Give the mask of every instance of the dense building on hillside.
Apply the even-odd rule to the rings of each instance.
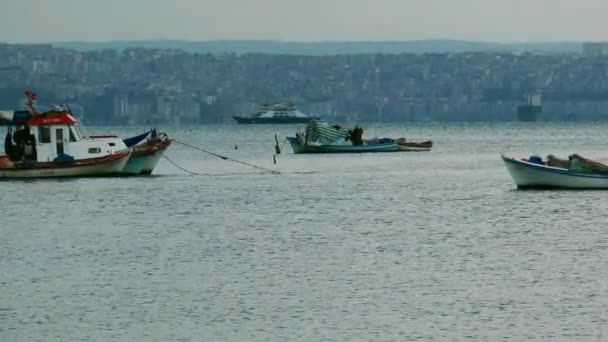
[[[608,42],[587,42],[583,44],[583,54],[585,57],[594,58],[606,56],[608,56]]]
[[[515,120],[517,109],[526,93],[542,94],[544,108],[538,119],[608,119],[608,57],[592,54],[591,58],[575,54],[449,53],[417,54],[374,54],[319,56],[298,56],[258,54],[205,54],[189,53],[178,50],[139,48],[82,52],[43,45],[20,45],[0,44],[0,108],[15,108],[25,87],[31,87],[39,93],[43,104],[67,103],[82,112],[88,123],[229,123],[234,115],[249,112],[252,107],[265,103],[294,102],[303,112],[337,121],[452,121],[475,120],[502,121]]]

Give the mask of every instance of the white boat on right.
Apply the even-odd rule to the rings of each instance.
[[[567,160],[557,158],[551,155],[545,160],[538,156],[532,156],[528,158],[517,159],[500,155],[513,180],[519,189],[528,189],[532,188],[543,189],[608,189],[608,166],[593,160],[586,159],[573,153]]]

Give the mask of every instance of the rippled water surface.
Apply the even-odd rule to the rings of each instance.
[[[0,182],[0,341],[434,341],[438,340],[527,341],[604,341],[608,339],[608,218],[607,191],[517,191],[500,160],[500,151],[516,156],[578,153],[589,158],[608,159],[608,124],[533,124],[371,125],[365,136],[404,136],[436,141],[432,152],[413,154],[293,155],[288,144],[273,166],[273,134],[278,133],[281,140],[296,129],[292,126],[204,126],[189,128],[165,128],[173,138],[249,163],[277,170],[282,174],[269,174],[174,144],[166,154],[177,164],[200,175],[189,175],[162,159],[153,177]],[[91,133],[135,134],[146,129],[89,127]]]

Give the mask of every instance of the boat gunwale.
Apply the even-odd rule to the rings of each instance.
[[[143,157],[153,155],[158,152],[161,152],[165,150],[170,146],[173,141],[172,139],[168,139],[154,144],[150,146],[143,146],[135,147],[131,155],[132,158]]]

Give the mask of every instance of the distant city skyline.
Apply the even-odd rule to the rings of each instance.
[[[0,41],[16,43],[161,39],[200,40],[272,40],[295,41],[354,41],[452,39],[501,42],[578,41],[608,41],[608,22],[604,19],[608,11],[608,0],[461,0],[450,3],[445,0],[309,0],[305,1],[283,0],[113,0],[96,1],[89,0],[4,0],[0,14]]]

